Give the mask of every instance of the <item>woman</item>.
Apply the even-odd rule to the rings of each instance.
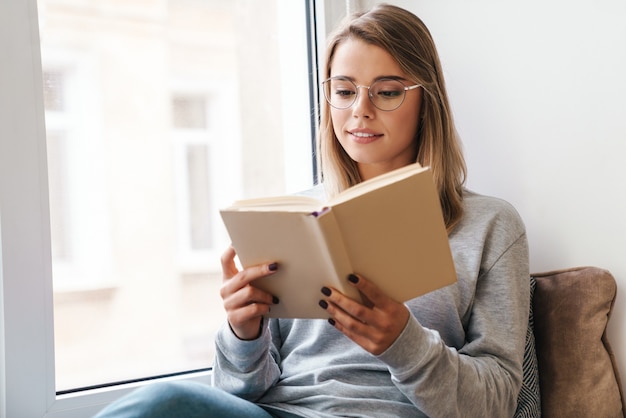
[[[432,168],[437,183],[459,282],[403,304],[391,300],[366,278],[352,275],[345,279],[371,302],[365,307],[333,289],[320,289],[320,304],[328,313],[329,320],[263,320],[272,305],[281,301],[253,286],[254,280],[271,274],[281,267],[274,262],[239,271],[234,262],[235,252],[231,247],[222,256],[224,282],[221,293],[229,322],[217,333],[214,384],[218,389],[192,384],[161,384],[146,388],[110,407],[110,416],[166,416],[331,417],[335,416],[410,417],[505,417],[514,415],[522,382],[522,366],[529,307],[528,251],[524,226],[515,210],[505,202],[464,191],[465,167],[450,111],[440,64],[431,35],[421,20],[406,10],[383,4],[366,13],[351,17],[332,37],[328,46],[323,88],[326,101],[321,114],[320,151],[324,188],[318,187],[312,192],[334,194],[359,182],[417,161]]]

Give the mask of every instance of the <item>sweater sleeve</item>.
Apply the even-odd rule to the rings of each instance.
[[[217,333],[215,341],[216,351],[213,370],[213,385],[247,400],[256,401],[272,386],[277,382],[280,376],[280,370],[278,364],[278,353],[271,340],[271,333],[267,324],[268,321],[264,321],[261,334],[257,339],[245,341],[238,338],[227,323],[223,324]]]
[[[502,252],[485,256],[486,260],[492,259],[489,265],[483,267],[475,282],[474,294],[465,328],[465,341],[461,347],[449,347],[437,331],[423,327],[413,315],[400,336],[388,350],[378,357],[388,365],[394,383],[417,408],[430,417],[510,417],[514,414],[522,381],[522,365],[529,304],[529,290],[528,251],[525,232],[521,232]],[[483,251],[492,251],[490,244],[487,240]]]

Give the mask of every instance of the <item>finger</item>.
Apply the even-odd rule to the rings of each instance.
[[[360,323],[370,323],[375,319],[371,308],[353,300],[335,289],[330,289],[326,287],[322,289],[322,293],[326,298],[326,309],[330,315],[336,319],[340,319],[348,315]]]
[[[387,339],[384,334],[376,327],[369,323],[364,322],[358,319],[330,303],[327,308],[327,310],[331,317],[328,321],[333,326],[357,344],[370,353],[377,355],[383,352],[388,346]]]
[[[358,288],[358,284],[362,281],[360,288],[369,294],[372,298],[376,300],[379,306],[368,306],[354,301],[335,289],[323,288],[321,293],[326,297],[320,301],[320,306],[326,309],[331,317],[329,322],[348,337],[372,354],[380,354],[390,346],[398,337],[408,321],[409,311],[403,304],[398,303],[387,297],[376,297],[374,293],[383,293],[375,286],[367,290],[365,279],[356,276],[349,279]]]
[[[375,325],[386,333],[398,333],[404,326],[408,320],[409,312],[406,306],[402,303],[398,302],[391,298],[372,282],[360,276],[352,274],[348,276],[348,281],[358,289],[364,299],[364,303],[369,309],[366,316],[364,317],[365,321]]]
[[[278,268],[278,264],[276,263],[263,264],[250,267],[240,271],[235,268],[232,270],[228,270],[229,260],[223,257],[222,262],[223,260],[224,277],[221,292],[232,293],[252,283],[254,280],[274,274]],[[227,271],[237,271],[232,277],[227,277]],[[225,253],[228,258],[230,256]]]
[[[223,292],[224,308],[229,312],[253,304],[263,304],[268,306],[272,304],[278,303],[278,299],[274,296],[262,290],[250,285],[248,285],[230,293],[228,289],[224,289]],[[226,284],[222,287],[227,287]]]
[[[356,274],[350,274],[347,279],[355,287],[359,290],[364,300],[364,304],[365,304],[371,307],[383,307],[395,301],[389,297],[377,286],[372,282]]]
[[[227,279],[232,277],[236,275],[239,271],[236,265],[234,260],[236,255],[236,252],[233,246],[231,244],[222,255],[220,259],[223,275],[223,279]]]
[[[236,328],[240,327],[244,324],[246,324],[252,320],[256,319],[268,314],[272,308],[269,304],[261,303],[251,303],[235,310],[229,311],[228,320],[231,325]]]
[[[271,275],[276,273],[278,267],[277,263],[271,263],[267,264],[263,264],[247,268],[237,273],[231,280],[235,282],[242,287],[249,284],[258,279],[264,277]]]
[[[267,276],[276,272],[278,267],[277,263],[266,264],[255,266],[239,271],[234,265],[234,260],[235,252],[231,246],[224,254],[221,259],[224,272],[224,278],[220,291],[220,295],[223,300],[225,309],[229,314],[238,309],[254,304],[262,304],[266,307],[255,308],[262,314],[266,314],[271,304],[275,304],[279,302],[278,298],[258,288],[251,285],[253,281],[259,278]],[[228,272],[237,272],[231,277],[227,276]]]
[[[269,275],[275,273],[278,269],[278,263],[258,264],[260,265],[249,267],[240,271],[235,263],[235,257],[237,254],[232,246],[229,246],[220,259],[222,266],[222,279],[225,281],[236,282],[237,287],[242,287],[255,280]]]
[[[378,355],[385,351],[397,338],[400,334],[408,319],[408,310],[402,305],[394,314],[390,315],[383,311],[377,309],[375,310],[362,306],[364,314],[356,314],[347,312],[344,308],[352,303],[344,304],[342,307],[326,300],[324,300],[319,303],[322,307],[326,306],[326,310],[331,316],[329,323],[335,327],[353,341],[372,354]]]
[[[386,349],[379,344],[380,339],[375,337],[375,331],[368,325],[355,320],[355,319],[348,316],[345,322],[338,318],[329,318],[329,323],[346,336],[367,351],[375,355],[377,355],[383,352]]]

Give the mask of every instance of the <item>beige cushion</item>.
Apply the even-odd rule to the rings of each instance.
[[[616,282],[608,271],[590,267],[586,267],[535,274],[536,284],[533,300],[536,345],[543,417],[624,417],[626,409],[615,359],[606,335],[606,328],[616,295]]]

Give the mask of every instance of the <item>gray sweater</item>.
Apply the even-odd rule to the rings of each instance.
[[[241,397],[258,403],[277,416],[282,410],[305,417],[513,417],[522,380],[522,364],[529,309],[529,275],[527,242],[524,225],[514,208],[502,200],[466,192],[464,200],[465,216],[449,237],[459,282],[406,303],[412,314],[404,330],[392,346],[379,356],[373,356],[347,338],[324,320],[270,320],[258,340],[240,341],[226,324],[217,334],[214,384]]]

